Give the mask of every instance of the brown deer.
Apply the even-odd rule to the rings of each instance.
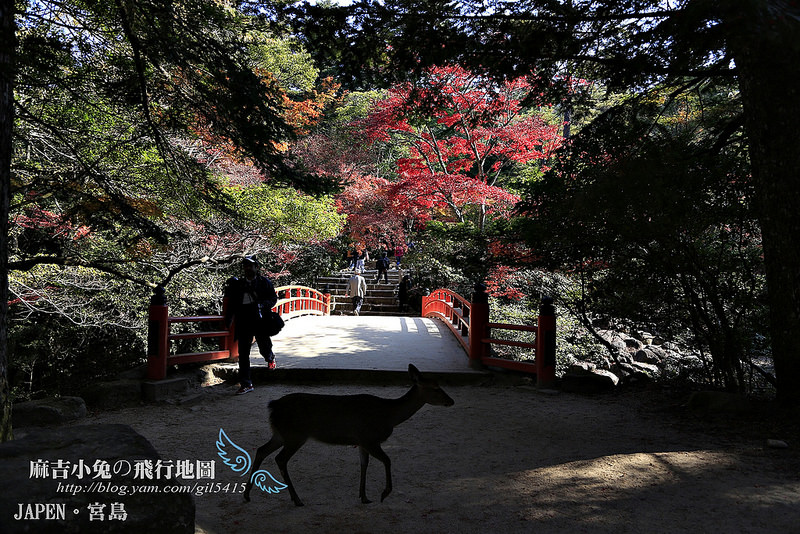
[[[267,443],[258,448],[244,495],[246,501],[250,500],[249,496],[253,483],[253,475],[267,456],[282,447],[275,459],[295,506],[304,506],[292,484],[287,469],[288,461],[310,437],[328,444],[355,445],[359,447],[361,468],[359,496],[362,503],[370,503],[366,496],[366,473],[370,454],[385,465],[386,484],[381,496],[381,503],[392,491],[390,460],[380,445],[389,437],[396,426],[408,419],[424,405],[452,406],[454,402],[439,386],[436,381],[424,378],[417,368],[410,364],[408,370],[414,383],[411,389],[399,399],[388,399],[366,394],[340,396],[299,393],[290,394],[269,403],[270,419],[273,435]]]

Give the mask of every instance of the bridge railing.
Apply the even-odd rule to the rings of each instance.
[[[540,312],[535,325],[524,325],[490,322],[488,297],[483,286],[479,284],[470,301],[458,294],[446,289],[438,289],[423,297],[421,315],[441,319],[453,333],[469,357],[469,365],[473,368],[481,368],[485,366],[505,368],[537,375],[537,385],[544,387],[551,385],[555,380],[555,348],[556,330],[555,311],[552,300],[548,297],[544,298],[540,307]],[[529,348],[535,350],[535,358],[533,362],[519,361],[490,357],[490,348],[492,344]],[[534,332],[536,335],[534,343],[500,339],[491,335],[498,330],[505,330]]]
[[[225,326],[225,314],[228,304],[227,299],[223,299],[223,315],[213,315],[170,317],[164,289],[159,286],[154,291],[149,310],[147,367],[147,378],[153,380],[159,380],[166,377],[167,366],[195,362],[206,362],[238,358],[238,345],[235,341],[235,320],[229,329]],[[276,288],[279,299],[272,309],[280,314],[285,321],[303,315],[330,315],[330,295],[305,286],[290,285]],[[171,353],[171,342],[200,338],[205,339],[219,339],[218,346],[215,350],[187,353]],[[205,323],[213,325],[213,329],[174,333],[170,332],[173,325],[186,323],[201,324]]]
[[[285,320],[304,315],[330,315],[330,309],[331,295],[305,286],[295,285],[276,287],[276,292],[279,298],[273,310],[277,311],[282,317]]]

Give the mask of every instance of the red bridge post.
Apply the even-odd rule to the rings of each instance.
[[[536,356],[535,360],[537,379],[537,387],[549,388],[555,384],[556,355],[556,324],[555,309],[552,297],[543,297],[540,309],[538,321],[538,330],[536,338]]]
[[[229,350],[229,358],[232,362],[238,360],[238,344],[235,339],[235,322],[232,322],[230,326],[225,325],[228,331],[228,335],[220,339],[220,350]],[[223,317],[227,317],[227,311],[229,304],[229,297],[225,296],[223,299],[223,304],[222,313]]]
[[[483,283],[478,283],[474,285],[475,291],[472,297],[469,316],[469,366],[473,369],[483,369],[482,359],[486,356],[487,345],[482,341],[489,337],[488,327],[489,319],[489,311],[488,296],[485,291],[486,287]]]
[[[166,373],[168,349],[168,308],[165,293],[165,287],[157,286],[154,290],[149,309],[147,368],[147,378],[153,380],[160,380],[166,378]]]

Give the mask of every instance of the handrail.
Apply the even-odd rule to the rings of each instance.
[[[438,289],[423,297],[421,316],[441,319],[447,325],[469,357],[470,367],[477,368],[485,366],[505,368],[537,375],[537,385],[548,386],[555,381],[555,315],[552,300],[548,297],[543,299],[536,325],[523,325],[504,323],[489,322],[489,312],[488,297],[485,292],[483,286],[478,284],[471,302],[458,294],[446,289]],[[536,355],[533,362],[525,362],[489,357],[489,347],[494,344],[534,349]],[[492,330],[506,330],[536,332],[536,337],[533,343],[508,340],[491,337]]]
[[[296,285],[289,285],[276,288],[276,293],[280,296],[283,292],[283,298],[279,298],[273,310],[278,312],[285,321],[303,315],[330,315],[330,303],[331,297],[329,293],[324,293],[306,286]]]
[[[149,311],[148,342],[148,379],[159,380],[166,377],[166,369],[170,365],[238,358],[238,346],[235,340],[235,323],[228,329],[224,324],[225,315],[209,315],[169,317],[164,287],[159,287],[154,290]],[[295,285],[286,285],[274,289],[280,298],[272,309],[280,314],[285,321],[304,315],[330,315],[330,295],[305,286]],[[203,352],[170,354],[170,341],[201,338],[216,338],[220,340],[218,349]],[[214,330],[177,333],[170,333],[171,325],[177,323],[203,323],[201,322],[222,323],[222,327]],[[227,308],[227,299],[223,299],[223,309]]]
[[[455,336],[457,340],[468,354],[470,353],[468,338],[471,312],[471,303],[458,294],[446,289],[437,289],[427,296],[423,296],[421,313],[422,317],[434,317],[442,319]]]

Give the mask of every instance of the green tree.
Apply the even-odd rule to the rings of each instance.
[[[710,356],[709,379],[718,386],[745,392],[758,332],[763,330],[764,281],[759,229],[752,207],[752,185],[746,153],[739,137],[720,145],[713,127],[719,116],[736,111],[729,98],[730,86],[698,86],[696,94],[676,99],[669,96],[669,88],[649,96],[646,103],[634,99],[596,119],[573,139],[570,152],[544,182],[537,184],[528,204],[528,234],[542,257],[552,260],[552,267],[573,269],[580,274],[585,290],[582,296],[585,324],[589,327],[588,315],[624,318],[678,338],[691,332],[690,341]]]
[[[0,387],[3,407],[2,440],[11,438],[7,376],[8,270],[31,271],[41,265],[81,266],[146,285],[168,281],[188,267],[209,261],[210,236],[232,229],[231,222],[257,223],[265,206],[249,206],[251,218],[231,204],[236,190],[209,161],[209,146],[223,147],[237,162],[245,162],[273,186],[289,185],[319,194],[334,183],[309,174],[285,149],[296,136],[299,114],[292,106],[302,100],[303,84],[294,84],[290,97],[278,81],[288,83],[293,77],[266,76],[256,63],[257,49],[247,41],[248,31],[259,33],[258,18],[247,17],[227,5],[208,0],[120,2],[87,1],[16,3],[4,0],[0,5],[2,17],[2,109],[0,120],[2,199],[2,303],[0,307]],[[313,203],[298,199],[284,201],[290,222]],[[320,216],[317,230],[331,221]],[[280,232],[261,231],[258,238]]]

